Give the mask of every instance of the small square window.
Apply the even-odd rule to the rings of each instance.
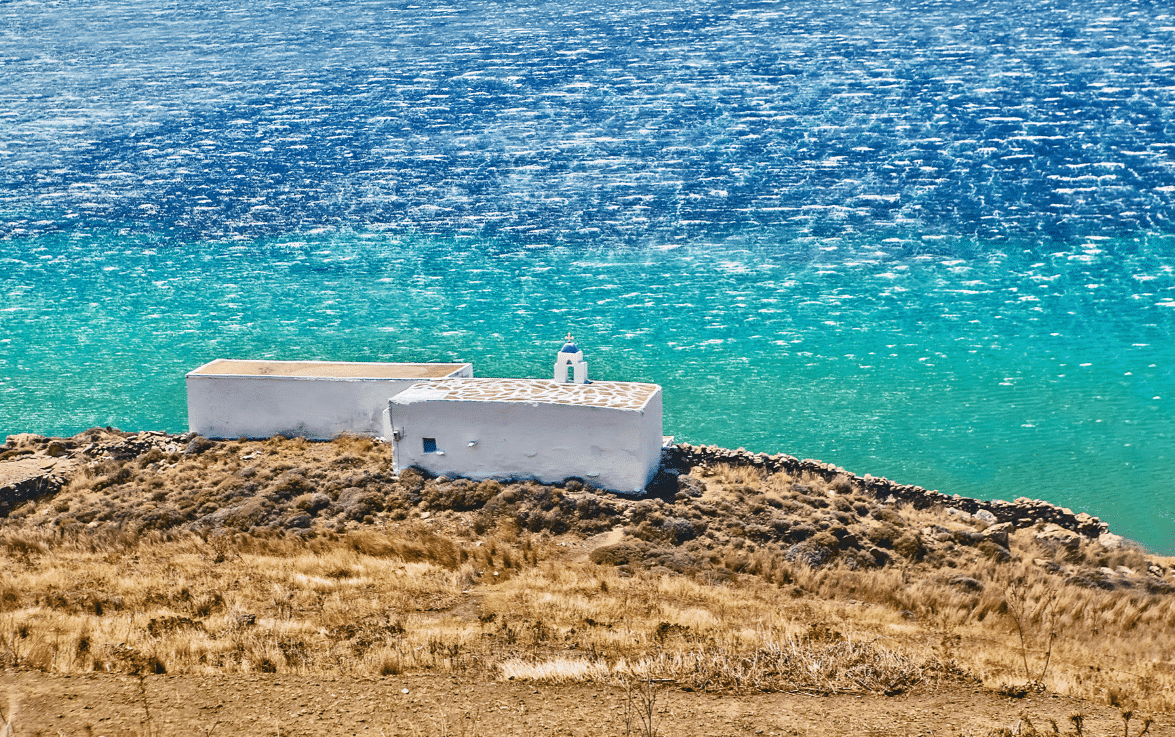
[[[423,453],[435,453],[437,450],[436,438],[423,438]]]

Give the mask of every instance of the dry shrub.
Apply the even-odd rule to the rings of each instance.
[[[349,534],[347,540],[353,549],[363,554],[379,557],[395,556],[406,562],[428,562],[450,569],[456,568],[461,561],[461,549],[450,539],[437,535],[426,529],[418,528],[410,538],[394,537],[372,531],[362,531]]]
[[[29,534],[11,533],[0,536],[0,547],[19,560],[27,561],[32,557],[46,554],[49,550],[49,546],[43,541]]]
[[[907,531],[900,535],[893,543],[893,549],[908,559],[915,561],[920,560],[924,557],[926,550],[925,546],[920,536],[914,532]]]

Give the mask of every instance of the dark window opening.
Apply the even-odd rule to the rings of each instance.
[[[423,438],[423,453],[435,453],[437,450],[436,438]]]

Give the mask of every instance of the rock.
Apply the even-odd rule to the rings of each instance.
[[[1105,532],[1098,537],[1098,543],[1104,548],[1112,550],[1122,547],[1124,540],[1122,536],[1107,532]]]
[[[986,539],[977,547],[991,560],[1002,563],[1008,562],[1013,559],[1010,550],[1006,547],[1001,545],[990,539]]]
[[[1066,584],[1073,585],[1082,588],[1093,589],[1112,590],[1116,588],[1113,580],[1096,572],[1081,572],[1073,575],[1064,580]]]
[[[970,530],[956,530],[952,532],[952,537],[954,541],[960,544],[971,546],[975,546],[987,539],[984,534]]]
[[[1071,541],[1076,541],[1079,537],[1078,533],[1058,526],[1050,523],[1045,525],[1044,529],[1035,535],[1035,538],[1040,541],[1057,542],[1065,544]]]
[[[954,586],[973,593],[978,593],[983,591],[985,587],[982,582],[974,578],[963,575],[954,575],[949,577],[946,581],[949,585]]]
[[[790,562],[803,564],[814,569],[821,566],[832,558],[832,551],[826,547],[810,540],[806,540],[790,547],[785,555],[785,559]]]
[[[286,524],[287,527],[297,529],[305,529],[311,527],[312,523],[312,516],[306,513],[300,513],[292,516],[287,519]]]
[[[1068,562],[1075,563],[1081,560],[1081,536],[1077,533],[1053,524],[1046,524],[1043,530],[1034,535],[1038,544],[1051,551],[1063,551],[1063,556]]]
[[[975,518],[990,524],[997,522],[997,516],[990,511],[985,509],[978,509],[973,515]]]
[[[5,445],[14,447],[31,446],[38,446],[48,439],[44,436],[30,433],[21,433],[7,436]]]
[[[1050,573],[1056,573],[1061,571],[1061,566],[1051,560],[1040,558],[1036,558],[1033,560],[1033,564],[1043,568]]]
[[[194,455],[198,455],[206,451],[215,446],[215,443],[212,441],[197,435],[189,441],[185,450],[185,454],[190,456]]]
[[[332,499],[327,495],[320,492],[315,492],[302,495],[298,497],[294,500],[295,506],[313,515],[330,506]]]
[[[952,507],[947,507],[944,511],[950,516],[965,520],[971,519],[972,515],[965,511]]]
[[[1002,547],[1007,548],[1009,544],[1009,534],[1014,529],[1011,523],[1006,522],[989,526],[983,533],[984,538],[993,542]]]

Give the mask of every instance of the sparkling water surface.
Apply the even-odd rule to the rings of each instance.
[[[1015,2],[471,3],[119,2],[0,4],[0,429],[69,435],[92,425],[185,430],[184,372],[214,357],[472,361],[479,376],[547,376],[563,333],[573,330],[596,378],[654,381],[665,387],[666,432],[685,440],[811,457],[951,493],[990,498],[1037,497],[1096,514],[1153,549],[1175,553],[1172,432],[1175,235],[1175,19],[1160,2]]]

